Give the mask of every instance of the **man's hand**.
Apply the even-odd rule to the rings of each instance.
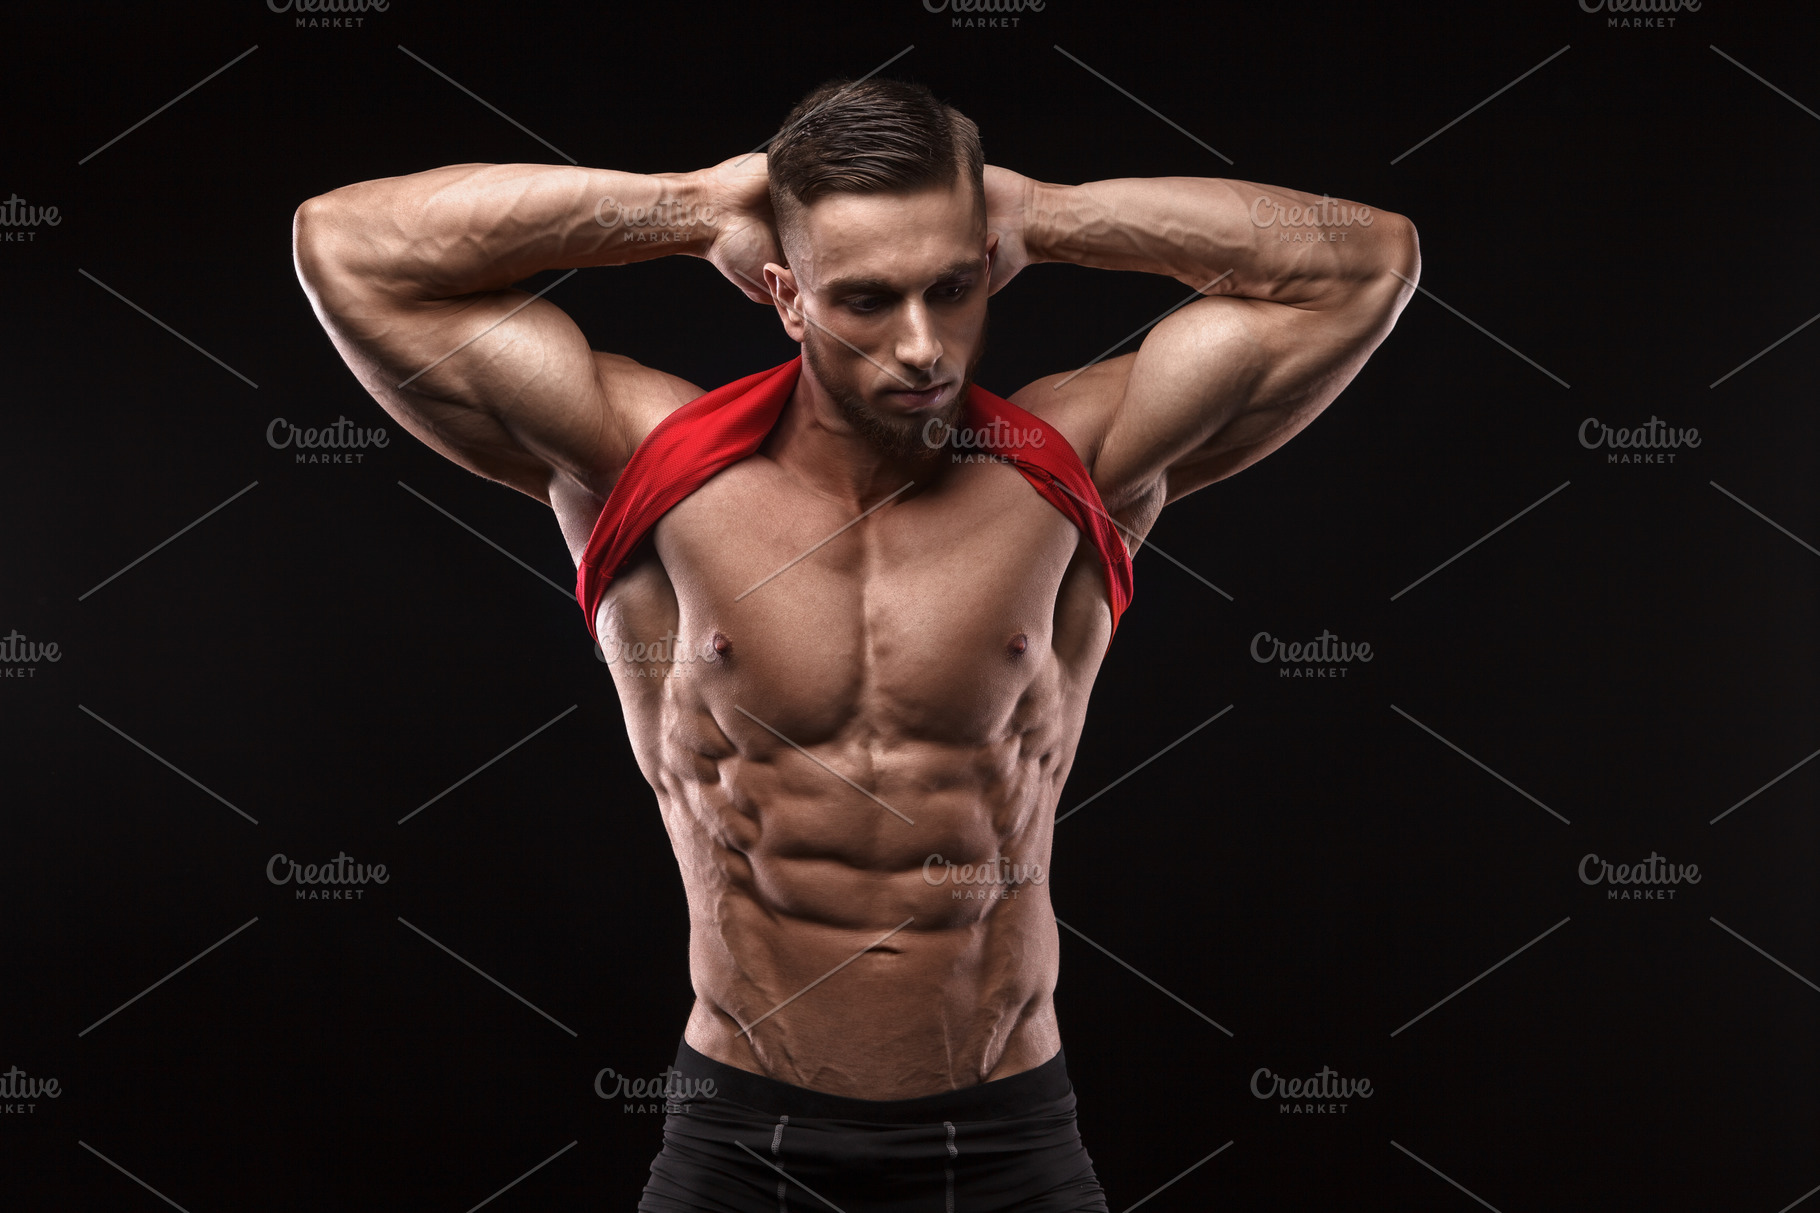
[[[773,300],[764,285],[764,267],[768,262],[782,264],[784,259],[777,235],[768,190],[768,160],[764,154],[750,154],[725,161],[699,174],[711,213],[715,235],[704,257],[754,301],[770,305]]]
[[[1033,179],[997,166],[985,165],[984,182],[988,235],[998,237],[993,255],[988,295],[996,293],[1032,261],[1025,239],[1026,226],[1034,209],[1032,205],[1037,184]]]
[[[774,302],[764,286],[763,266],[768,262],[785,264],[768,193],[768,161],[762,153],[731,158],[696,175],[713,214],[714,239],[703,256],[754,301],[767,304]],[[984,170],[988,233],[999,237],[992,263],[989,293],[995,293],[1032,261],[1025,239],[1025,228],[1037,182],[1007,169],[989,165]]]

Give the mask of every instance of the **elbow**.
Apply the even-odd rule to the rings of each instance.
[[[293,259],[300,282],[307,288],[319,287],[334,261],[328,244],[336,226],[334,215],[336,204],[325,194],[304,201],[294,212],[292,231]]]
[[[1357,273],[1347,297],[1348,305],[1357,309],[1363,332],[1374,334],[1373,343],[1386,336],[1416,291],[1420,273],[1420,252],[1418,235],[1413,221],[1395,212],[1380,211],[1373,215],[1368,253],[1356,263]]]
[[[306,200],[296,208],[293,217],[293,247],[301,247],[307,243],[319,240],[324,232],[331,226],[331,217],[335,205],[329,195],[319,195]]]
[[[1378,218],[1388,226],[1384,233],[1383,268],[1402,280],[1403,290],[1413,292],[1420,275],[1420,257],[1419,238],[1414,222],[1405,216],[1391,212],[1382,212]]]
[[[319,310],[339,311],[356,298],[368,295],[382,280],[377,271],[385,265],[385,250],[376,248],[367,226],[341,190],[307,199],[294,212],[292,234],[293,261],[298,280]]]

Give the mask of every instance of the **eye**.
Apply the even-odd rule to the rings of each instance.
[[[862,296],[848,299],[845,304],[848,309],[857,313],[864,314],[877,311],[882,303],[876,296]]]

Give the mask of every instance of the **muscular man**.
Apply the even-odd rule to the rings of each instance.
[[[1108,1207],[1078,1135],[1053,1001],[1059,942],[1046,884],[1055,808],[1074,756],[1092,684],[1130,590],[1129,558],[1163,507],[1266,456],[1318,416],[1389,332],[1419,273],[1415,230],[1403,217],[1275,187],[1203,178],[1120,179],[1064,187],[983,164],[975,124],[916,85],[877,80],[823,85],[790,114],[769,150],[690,173],[640,175],[587,168],[469,164],[352,185],[306,201],[295,217],[296,267],[324,327],[361,382],[399,423],[451,460],[551,505],[576,562],[586,620],[609,658],[636,759],[655,792],[687,890],[695,995],[673,1076],[687,1101],[670,1115],[640,1210],[1013,1210],[1047,1213]],[[563,311],[510,286],[544,269],[616,265],[673,253],[705,257],[751,299],[773,306],[802,357],[712,392],[621,355],[597,352]],[[1157,324],[1136,352],[1037,380],[1004,400],[972,384],[992,295],[1034,262],[1163,273],[1206,295]]]

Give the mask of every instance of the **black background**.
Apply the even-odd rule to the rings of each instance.
[[[1147,1209],[1463,1209],[1628,1209],[1782,1210],[1820,1183],[1817,762],[1711,822],[1819,747],[1815,326],[1709,386],[1817,311],[1820,10],[1723,0],[1633,29],[1569,0],[1503,5],[1167,5],[1053,0],[1008,28],[959,28],[914,0],[887,3],[578,6],[395,2],[351,28],[304,28],[259,1],[7,8],[0,62],[0,189],[62,216],[1,248],[5,419],[0,451],[0,625],[62,652],[1,683],[0,1065],[59,1080],[61,1096],[0,1117],[0,1206],[34,1210],[166,1208],[121,1168],[187,1210],[469,1209],[571,1142],[579,1144],[489,1204],[494,1209],[632,1208],[662,1123],[593,1094],[597,1070],[652,1077],[671,1059],[689,1004],[682,889],[651,794],[634,767],[610,679],[591,653],[561,537],[544,507],[446,463],[396,429],[334,355],[294,278],[287,239],[295,205],[339,184],[463,161],[555,161],[556,154],[399,50],[401,44],[583,163],[639,171],[693,169],[761,145],[802,92],[889,59],[980,123],[989,160],[1049,181],[1164,175],[1234,176],[1352,198],[1415,219],[1427,289],[1343,397],[1288,448],[1167,511],[1151,538],[1231,601],[1149,550],[1091,710],[1064,813],[1230,703],[1233,709],[1057,827],[1053,890],[1059,917],[1232,1033],[1229,1037],[1065,930],[1058,1005],[1086,1144],[1119,1211],[1230,1141]],[[586,271],[551,292],[597,345],[713,386],[792,355],[777,322],[697,260]],[[998,296],[982,384],[999,392],[1082,363],[1183,296],[1164,279],[1039,265]],[[302,903],[264,877],[274,852],[315,863],[343,852],[392,872],[357,903]],[[319,427],[342,415],[394,438],[355,466],[300,466],[264,440],[274,417]],[[1655,852],[1703,872],[1670,901],[1616,902],[1575,875],[1587,852],[1630,863]],[[1341,679],[1289,680],[1248,653],[1255,633],[1305,640],[1325,629],[1374,650]],[[1586,417],[1629,428],[1654,417],[1702,435],[1670,465],[1615,466],[1575,437]],[[1250,1094],[1255,1069],[1305,1077],[1324,1065],[1373,1085],[1343,1113],[1293,1116]],[[1057,51],[1058,45],[1234,160],[1227,164]],[[576,709],[400,826],[399,818],[574,704]],[[252,45],[258,50],[95,156],[100,145]],[[1563,47],[1572,48],[1392,166],[1391,159]],[[77,272],[83,269],[259,385],[251,387]],[[92,594],[97,583],[256,480],[257,486]],[[1565,482],[1567,486],[1392,602],[1392,595]],[[118,1005],[253,918],[258,921],[90,1031]],[[545,1019],[399,922],[403,918],[549,1014]],[[400,486],[400,481],[538,570],[553,589]],[[1560,923],[1557,929],[1395,1036],[1396,1029]],[[1438,297],[1548,370],[1544,373],[1442,307]]]

